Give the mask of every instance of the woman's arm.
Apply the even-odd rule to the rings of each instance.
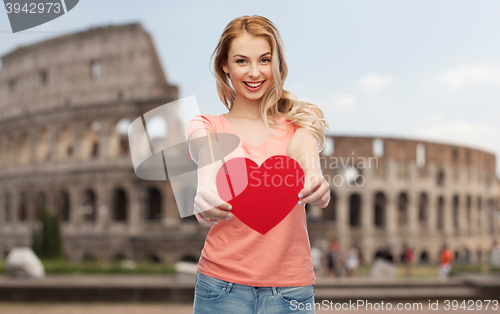
[[[304,128],[298,128],[289,142],[287,149],[288,156],[294,159],[300,164],[304,171],[305,179],[305,185],[304,189],[300,191],[299,196],[300,200],[299,205],[307,203],[323,208],[327,207],[330,200],[330,186],[322,174],[320,164],[318,143],[312,132]]]
[[[319,153],[317,141],[314,136],[312,132],[307,129],[303,128],[298,128],[294,134],[289,142],[287,150],[288,156],[296,160],[300,164],[303,169],[305,174],[310,174],[317,173],[321,174],[321,169],[319,163]]]
[[[188,141],[188,148],[194,162],[198,164],[198,186],[194,204],[194,212],[195,216],[200,223],[214,225],[219,220],[229,219],[228,210],[232,209],[230,204],[221,199],[217,191],[216,182],[216,178],[218,171],[222,165],[221,156],[224,156],[224,151],[217,141],[212,139],[212,132],[205,129],[200,129],[193,132]]]
[[[215,185],[216,181],[216,176],[218,171],[222,165],[221,156],[224,156],[224,151],[217,141],[213,140],[212,132],[207,129],[199,129],[194,131],[188,140],[188,148],[193,160],[199,167],[198,171],[199,175],[198,182],[198,186],[206,184],[211,185]]]

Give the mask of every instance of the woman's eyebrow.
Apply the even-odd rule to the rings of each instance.
[[[238,57],[249,58],[245,56],[240,54],[237,54],[233,56],[233,58]],[[265,52],[267,53],[262,54],[259,58],[264,56],[268,54],[272,54],[269,52]]]

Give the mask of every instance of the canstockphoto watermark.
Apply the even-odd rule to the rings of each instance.
[[[323,176],[329,184],[337,187],[346,185],[350,187],[355,186],[361,187],[367,182],[364,173],[367,169],[378,169],[378,157],[355,157],[351,156],[345,157],[338,157],[334,156],[328,157],[322,156],[318,159],[312,158],[309,152],[305,156],[302,156],[297,159],[282,159],[286,162],[279,162],[272,166],[275,169],[286,168],[291,169],[295,169],[297,164],[304,169],[322,169]],[[291,175],[286,175],[285,177],[267,172],[268,169],[264,163],[260,168],[256,168],[249,173],[250,181],[250,186],[263,186],[267,187],[280,185],[293,186],[301,179],[296,171],[295,176]],[[309,184],[319,184],[314,180],[321,180],[317,177],[310,177]],[[251,155],[251,158],[256,158],[255,154],[260,156],[259,152]]]
[[[325,300],[320,303],[317,302],[313,303],[300,303],[295,300],[290,301],[290,309],[293,311],[311,310],[315,309],[322,310],[343,311],[352,310],[422,310],[424,305],[420,302],[408,303],[385,303],[384,301],[378,302],[370,302],[366,300],[349,300],[349,302],[345,302],[341,303]]]
[[[498,310],[499,308],[498,300],[428,300],[428,302],[412,302],[398,303],[379,301],[381,302],[370,302],[367,300],[349,300],[349,302],[340,303],[327,300],[324,300],[320,303],[300,303],[293,299],[290,303],[290,309],[299,311],[316,309],[337,311],[358,310],[389,310],[412,311],[422,310],[437,311],[441,309],[446,311],[451,310],[489,310],[487,309]]]
[[[284,176],[277,174],[273,174],[266,171],[255,170],[249,172],[249,186],[256,187],[275,187],[280,186],[293,187],[299,185],[303,176],[301,178],[299,171],[297,171],[293,174],[288,174]],[[363,186],[366,182],[365,177],[361,175],[350,176],[349,174],[337,174],[332,176],[328,174],[324,174],[323,176],[330,185],[339,186],[347,185],[348,186]],[[308,183],[314,186],[320,184],[320,178],[312,176]]]
[[[8,16],[12,31],[15,33],[46,23],[63,15],[73,9],[78,4],[79,0],[4,0],[5,8]]]

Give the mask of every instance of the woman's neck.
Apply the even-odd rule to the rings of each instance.
[[[248,99],[237,93],[233,104],[230,111],[226,116],[237,118],[247,118],[253,120],[259,119],[259,115],[260,99],[252,100]]]

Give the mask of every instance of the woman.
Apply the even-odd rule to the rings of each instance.
[[[232,21],[227,25],[214,52],[214,69],[219,97],[230,112],[218,116],[206,115],[195,116],[187,125],[188,156],[199,165],[198,188],[194,207],[195,215],[200,223],[211,225],[198,265],[198,273],[195,290],[194,313],[252,313],[256,311],[268,313],[314,313],[314,287],[315,279],[305,218],[305,204],[309,203],[324,208],[328,205],[330,198],[330,189],[319,168],[319,149],[323,150],[325,139],[325,131],[328,127],[322,111],[315,105],[295,100],[292,94],[282,89],[288,73],[282,41],[277,29],[268,19],[258,16],[243,16]],[[214,156],[224,152],[217,141],[210,141],[213,134],[229,133],[236,134],[241,141],[237,150],[241,156],[255,161],[259,166],[271,156],[286,155],[298,161],[304,171],[305,185],[297,197],[298,202],[290,213],[280,222],[265,234],[257,232],[230,214],[231,204],[222,200],[219,196],[215,182],[217,171],[223,166],[221,161],[216,162]],[[209,140],[209,145],[203,145],[193,139],[205,137]],[[255,207],[260,204],[256,198]]]

